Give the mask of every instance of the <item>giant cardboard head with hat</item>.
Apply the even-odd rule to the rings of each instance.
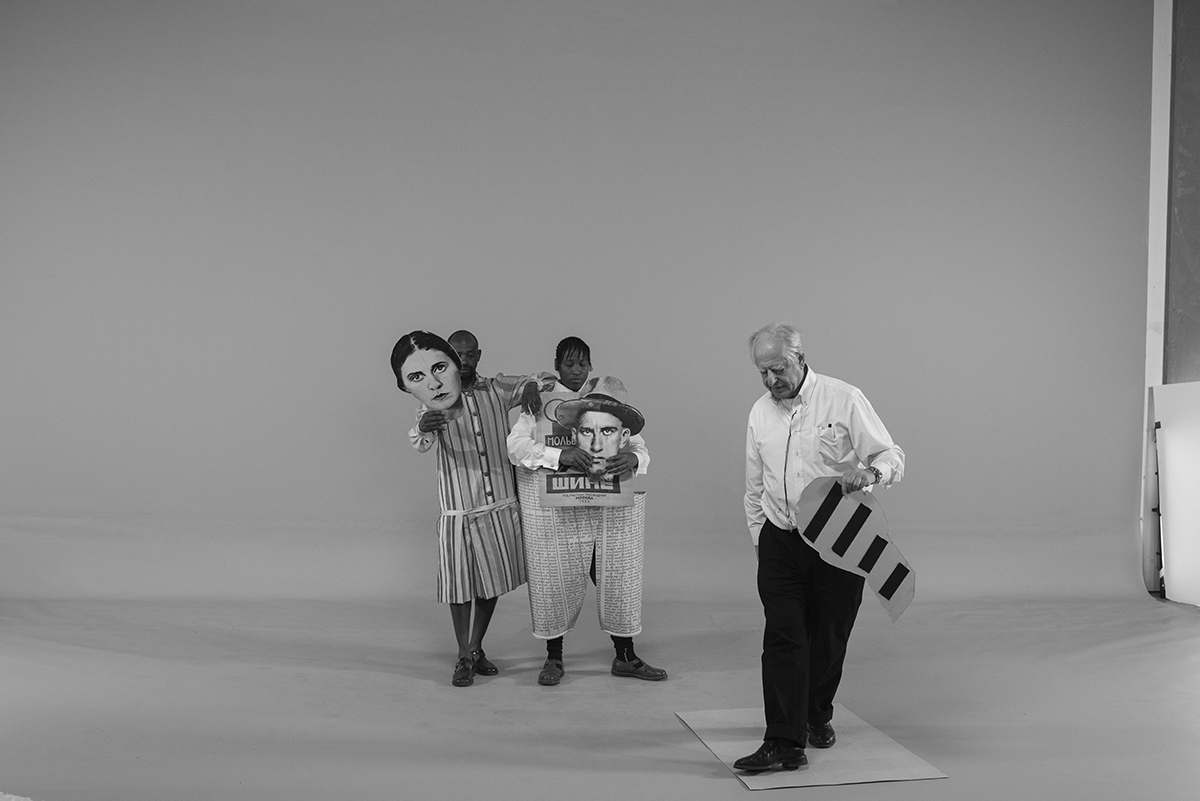
[[[606,461],[628,445],[631,436],[640,432],[644,426],[644,418],[638,410],[626,403],[627,391],[620,380],[610,376],[591,379],[582,387],[582,397],[561,402],[555,406],[553,413],[559,424],[574,431],[577,446],[587,451],[592,458],[591,472],[595,475],[603,474]]]

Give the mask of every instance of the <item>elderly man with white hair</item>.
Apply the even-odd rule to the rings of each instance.
[[[790,325],[776,322],[755,332],[749,339],[750,354],[767,392],[752,406],[747,425],[745,513],[758,559],[757,585],[765,616],[762,662],[762,678],[766,727],[763,745],[754,753],[735,761],[734,768],[747,771],[792,770],[806,764],[805,745],[822,748],[834,745],[833,702],[842,674],[847,645],[862,597],[864,578],[825,562],[797,529],[795,505],[806,485],[820,477],[836,476],[845,493],[897,483],[903,475],[904,456],[862,392],[847,383],[816,373],[806,362],[798,331]]]

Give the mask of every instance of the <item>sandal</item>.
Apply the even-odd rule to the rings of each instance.
[[[484,676],[494,676],[498,674],[498,669],[494,663],[487,659],[483,650],[480,648],[471,652],[470,656],[474,664],[474,672],[479,675]]]

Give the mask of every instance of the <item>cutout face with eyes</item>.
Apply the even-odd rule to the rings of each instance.
[[[629,442],[631,435],[630,429],[624,426],[620,419],[611,413],[599,411],[586,411],[580,415],[576,429],[577,445],[592,457],[591,473],[595,474],[604,472],[607,459],[617,455]]]
[[[417,349],[402,364],[400,373],[406,389],[430,410],[448,410],[457,406],[461,399],[460,371],[451,358],[439,350]]]

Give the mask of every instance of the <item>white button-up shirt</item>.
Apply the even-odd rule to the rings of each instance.
[[[804,487],[819,476],[840,476],[851,469],[873,467],[881,472],[880,486],[889,486],[902,479],[905,454],[892,440],[886,428],[862,392],[843,381],[817,374],[809,367],[795,399],[776,400],[768,391],[753,405],[748,420],[746,444],[746,491],[744,503],[751,540],[756,546],[765,518],[783,530],[795,529],[794,508]]]

